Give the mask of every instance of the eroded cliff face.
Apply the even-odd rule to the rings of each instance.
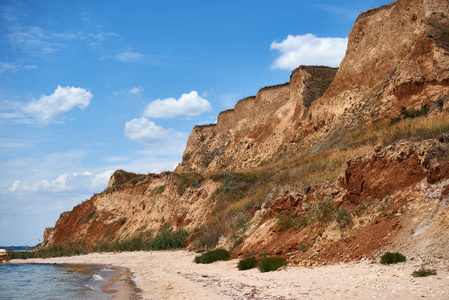
[[[177,167],[176,172],[207,171],[217,170],[250,168],[271,161],[277,156],[287,150],[280,147],[291,143],[292,138],[291,133],[294,129],[292,127],[296,120],[304,118],[313,102],[322,96],[333,80],[337,69],[317,66],[311,67],[301,66],[292,73],[289,83],[261,89],[255,97],[249,97],[239,101],[233,109],[221,112],[218,117],[216,125],[195,126],[189,138],[183,157],[182,163]]]
[[[183,181],[172,173],[141,175],[127,181],[122,180],[121,172],[116,172],[111,178],[109,188],[103,192],[94,196],[87,201],[75,207],[72,211],[61,214],[53,229],[49,228],[45,231],[44,240],[48,246],[67,242],[76,243],[86,242],[88,246],[93,246],[102,241],[123,240],[145,232],[156,232],[165,224],[170,224],[174,229],[181,228],[192,230],[204,223],[204,216],[209,215],[213,207],[211,203],[211,197],[217,188],[219,183],[212,180],[205,180],[193,188],[182,188]]]
[[[449,259],[448,255],[442,246],[449,241],[449,145],[449,3],[445,0],[400,0],[360,14],[350,34],[347,51],[339,69],[315,66],[301,66],[293,72],[288,83],[261,89],[256,95],[239,101],[234,108],[220,113],[216,124],[194,127],[187,143],[182,162],[173,173],[139,175],[118,171],[112,176],[107,190],[61,215],[54,228],[45,229],[44,244],[49,246],[71,242],[85,242],[88,247],[102,241],[124,240],[149,231],[155,232],[164,225],[187,229],[190,233],[189,247],[210,246],[207,242],[197,243],[201,234],[217,240],[219,246],[233,248],[236,255],[252,253],[279,255],[307,264],[314,262],[326,263],[372,256],[380,249],[392,248],[401,249],[412,255],[432,255]],[[402,125],[396,129],[406,140],[389,140],[381,146],[377,137],[394,129],[388,123],[406,109],[417,109],[428,104],[428,117]],[[347,164],[340,168],[341,160],[349,158]],[[327,173],[338,172],[336,177]]]
[[[363,13],[359,16],[350,33],[347,51],[333,82],[322,98],[312,105],[307,118],[309,122],[302,124],[303,127],[316,129],[349,125],[363,118],[373,123],[381,121],[397,113],[403,107],[417,107],[423,103],[434,104],[438,102],[440,106],[448,107],[447,101],[449,77],[448,59],[449,51],[449,13],[447,1],[441,0],[432,1],[422,0],[401,0]]]
[[[362,13],[357,20],[350,34],[346,54],[338,70],[324,67],[300,67],[292,73],[290,83],[261,89],[256,97],[248,97],[237,103],[234,109],[220,113],[216,125],[196,126],[191,133],[182,161],[177,172],[249,168],[274,161],[307,149],[310,145],[343,128],[350,128],[362,120],[366,120],[371,124],[385,121],[399,112],[402,107],[418,107],[423,103],[438,105],[440,109],[448,108],[449,80],[449,13],[447,1],[402,0]]]
[[[402,141],[386,147],[378,147],[363,156],[356,157],[348,161],[348,166],[337,182],[326,182],[312,187],[301,193],[288,192],[276,198],[266,209],[264,216],[258,219],[254,227],[248,230],[246,238],[235,250],[239,255],[271,253],[284,256],[307,265],[318,263],[331,263],[371,257],[381,249],[391,248],[417,258],[449,258],[444,244],[449,241],[449,232],[446,228],[449,224],[449,164],[444,157],[449,149],[448,144],[432,139],[421,142]],[[297,222],[293,224],[283,224],[288,222]]]

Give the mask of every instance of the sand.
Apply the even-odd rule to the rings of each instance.
[[[261,273],[256,269],[240,271],[236,267],[238,260],[233,260],[204,265],[194,263],[195,253],[184,251],[166,251],[111,253],[94,253],[80,256],[44,259],[14,260],[10,263],[104,264],[128,269],[143,299],[297,299],[416,299],[426,298],[439,299],[449,299],[449,267],[447,263],[435,260],[435,264],[425,266],[437,270],[437,275],[422,278],[411,277],[411,273],[421,267],[422,262],[416,260],[387,266],[371,261],[364,261],[310,268],[293,266],[289,266],[282,270],[268,273]],[[116,294],[116,299],[126,299],[127,292]]]

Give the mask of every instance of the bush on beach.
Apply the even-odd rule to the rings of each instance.
[[[258,263],[257,259],[253,258],[247,258],[239,261],[238,265],[237,265],[239,270],[246,270],[254,268],[256,268]]]
[[[286,263],[285,259],[277,257],[264,257],[258,264],[258,268],[260,272],[267,272],[274,271],[286,265]]]
[[[207,264],[222,260],[229,260],[230,256],[230,254],[227,250],[223,249],[215,249],[217,250],[207,251],[200,255],[195,257],[195,261],[196,263]]]
[[[397,252],[396,253],[386,252],[385,254],[381,256],[381,259],[380,263],[383,264],[395,264],[400,262],[404,262],[406,261],[406,257],[403,255]]]

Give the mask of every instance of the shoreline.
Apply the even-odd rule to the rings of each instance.
[[[102,292],[106,294],[112,294],[112,299],[123,300],[137,300],[142,299],[142,290],[138,288],[135,282],[133,281],[134,275],[130,270],[126,268],[113,266],[111,269],[116,270],[118,273],[108,280],[108,283],[102,286]],[[102,265],[106,267],[106,265]]]
[[[41,259],[13,260],[9,263],[90,264],[98,264],[126,269],[130,272],[116,280],[121,283],[128,278],[131,283],[131,291],[140,292],[134,299],[190,299],[194,300],[207,299],[358,299],[372,298],[419,299],[426,296],[435,299],[449,299],[449,267],[447,262],[434,260],[435,264],[427,264],[426,268],[437,269],[437,275],[423,278],[412,277],[411,273],[421,267],[422,261],[415,260],[393,265],[384,265],[371,261],[362,261],[310,268],[306,267],[288,266],[280,271],[261,273],[256,269],[241,271],[236,268],[238,260],[223,261],[205,265],[194,263],[195,253],[182,250],[178,251],[128,252],[116,253],[94,253],[78,256]],[[115,299],[126,299],[121,295],[117,295]],[[132,283],[136,285],[132,291]]]
[[[128,268],[100,263],[68,262],[53,262],[53,258],[48,258],[44,259],[16,259],[2,262],[6,264],[18,264],[41,265],[54,265],[69,269],[75,269],[82,274],[95,274],[96,272],[92,270],[92,268],[99,267],[111,270],[115,272],[114,276],[107,278],[106,284],[101,285],[101,291],[103,294],[112,296],[112,299],[121,300],[138,300],[142,299],[142,290],[138,288],[135,282],[133,281],[134,275]],[[73,257],[79,257],[78,255]]]

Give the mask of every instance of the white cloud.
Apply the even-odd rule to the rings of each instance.
[[[119,61],[128,63],[132,62],[136,62],[140,60],[144,57],[144,55],[139,53],[133,52],[123,52],[125,53],[121,53],[116,56],[115,59]]]
[[[46,30],[36,26],[16,26],[18,25],[10,27],[11,32],[5,36],[13,47],[21,50],[26,53],[37,55],[46,55],[54,53],[65,47],[67,42],[82,39],[82,36],[78,33],[57,33]]]
[[[67,112],[76,107],[84,109],[88,106],[90,101],[93,96],[90,92],[82,88],[70,87],[68,86],[64,88],[60,86],[58,86],[54,93],[48,96],[46,95],[41,96],[38,100],[33,100],[29,102],[22,107],[22,111],[28,115],[33,117],[40,123],[47,125],[47,124],[57,122],[63,113]]]
[[[18,188],[21,182],[22,181],[18,180],[16,181],[15,181],[9,190],[13,192]]]
[[[21,192],[62,192],[74,190],[76,191],[80,190],[84,190],[88,187],[93,190],[98,189],[99,190],[107,186],[110,177],[114,171],[109,170],[99,174],[94,174],[87,171],[80,173],[64,173],[52,180],[45,179],[32,183],[24,184],[19,180],[15,181],[9,189],[12,193]]]
[[[144,91],[144,89],[143,88],[139,86],[140,87],[134,87],[130,89],[129,89],[128,93],[132,95],[134,95],[139,94],[139,93]]]
[[[301,65],[326,65],[334,67],[338,67],[345,54],[348,40],[347,38],[320,38],[312,34],[310,34],[293,36],[289,34],[287,38],[280,42],[275,41],[270,45],[270,50],[278,50],[280,55],[272,64],[272,69],[283,69],[292,70]]]
[[[157,125],[153,122],[144,117],[140,118],[136,118],[128,122],[126,122],[124,132],[125,136],[129,139],[144,143],[151,142],[158,140],[163,140],[176,133],[171,129],[166,129],[162,127]]]
[[[181,98],[177,100],[173,98],[163,99],[164,100],[158,99],[153,101],[148,105],[143,114],[144,116],[154,118],[173,118],[179,116],[195,116],[207,111],[211,111],[212,109],[210,102],[200,97],[196,91],[192,91],[188,94],[182,94]]]

